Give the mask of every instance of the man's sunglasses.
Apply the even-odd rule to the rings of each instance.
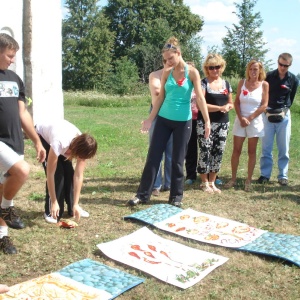
[[[278,61],[279,66],[287,68],[291,65],[289,65],[283,64]]]
[[[219,65],[217,66],[208,66],[208,69],[211,70],[218,70],[222,67]]]

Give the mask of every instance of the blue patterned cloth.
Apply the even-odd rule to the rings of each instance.
[[[124,219],[134,219],[139,220],[148,224],[154,225],[153,224],[164,220],[182,211],[183,209],[167,204],[157,204],[145,210],[141,210],[128,216],[125,216]]]
[[[145,281],[144,279],[134,276],[130,274],[89,259],[85,259],[69,265],[57,272],[61,275],[72,279],[85,285],[90,286],[97,289],[104,290],[114,296],[110,299],[113,299],[127,290]]]

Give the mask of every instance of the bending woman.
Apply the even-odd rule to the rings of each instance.
[[[64,210],[64,199],[68,207],[68,214],[75,217],[78,221],[82,217],[89,217],[88,212],[84,211],[79,205],[79,200],[83,179],[83,173],[85,168],[86,160],[93,157],[96,153],[97,149],[97,142],[93,137],[85,133],[82,134],[76,126],[65,120],[55,120],[55,122],[39,124],[36,125],[36,130],[47,153],[47,157],[43,165],[47,178],[46,186],[45,209],[44,219],[49,223],[55,223],[62,217]],[[72,159],[76,159],[76,163],[75,172],[72,163]]]
[[[192,117],[190,101],[193,89],[195,89],[197,106],[202,113],[205,123],[205,137],[207,138],[210,133],[210,123],[206,103],[201,88],[201,81],[199,73],[195,68],[186,64],[183,59],[178,41],[175,37],[171,37],[164,46],[162,51],[163,59],[166,60],[167,69],[163,71],[161,82],[161,89],[158,97],[148,118],[142,122],[142,127],[141,132],[145,133],[149,131],[153,120],[157,116],[156,124],[151,141],[145,166],[142,175],[140,185],[134,198],[128,201],[128,205],[134,206],[140,203],[144,204],[149,202],[153,186],[164,150],[172,133],[173,135],[172,165],[171,176],[171,184],[169,198],[169,203],[175,206],[181,207],[183,195],[184,176],[183,165],[192,128]]]

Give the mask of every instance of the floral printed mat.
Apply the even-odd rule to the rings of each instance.
[[[216,268],[226,262],[228,258],[218,255],[188,247],[179,243],[162,238],[155,234],[150,230],[144,227],[133,233],[110,242],[99,244],[97,246],[104,254],[112,259],[143,271],[163,281],[181,288],[185,289],[190,287],[198,282]]]

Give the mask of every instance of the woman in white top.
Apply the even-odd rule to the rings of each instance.
[[[248,175],[245,184],[245,191],[251,191],[251,182],[254,169],[256,162],[256,150],[259,137],[264,136],[264,127],[261,113],[262,114],[265,110],[268,102],[269,84],[264,80],[266,77],[266,73],[261,62],[253,59],[247,64],[245,75],[246,75],[246,79],[240,80],[238,86],[234,105],[236,113],[236,116],[233,129],[234,140],[233,141],[233,151],[231,159],[232,177],[225,187],[230,188],[236,185],[236,179],[238,166],[243,144],[245,139],[248,138]]]
[[[66,201],[68,208],[68,214],[75,217],[78,221],[82,217],[87,217],[90,215],[79,206],[79,198],[83,181],[83,174],[85,167],[86,159],[92,158],[96,154],[97,148],[97,142],[93,137],[85,133],[82,134],[76,126],[65,120],[53,120],[55,121],[41,123],[36,125],[36,130],[47,153],[47,157],[43,165],[47,178],[46,186],[45,209],[44,219],[49,223],[56,223],[62,217],[64,210],[64,201]],[[72,163],[72,158],[76,159],[76,166],[74,171]]]

